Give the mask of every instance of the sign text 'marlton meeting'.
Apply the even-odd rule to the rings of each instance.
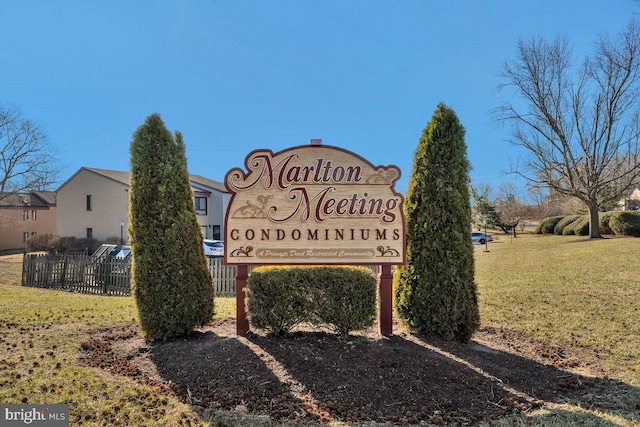
[[[296,147],[276,154],[266,150],[252,152],[246,159],[247,172],[238,169],[230,170],[224,182],[232,195],[225,227],[225,259],[227,263],[352,263],[402,263],[404,259],[404,219],[402,210],[403,198],[393,190],[393,184],[401,174],[396,167],[375,167],[360,157],[339,148],[323,146]],[[323,253],[313,259],[305,259],[301,254]]]

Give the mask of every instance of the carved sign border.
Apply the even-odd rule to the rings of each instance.
[[[405,263],[405,237],[404,197],[393,188],[401,173],[397,166],[375,166],[357,154],[338,147],[323,145],[295,146],[275,153],[266,149],[253,150],[245,159],[245,170],[234,168],[225,176],[225,185],[231,196],[225,219],[225,263],[231,265],[323,264],[396,265]]]

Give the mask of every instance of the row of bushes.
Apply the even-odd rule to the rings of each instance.
[[[599,224],[601,234],[612,234],[622,236],[629,236],[640,237],[640,211],[610,211],[599,214]],[[577,235],[582,236],[589,235],[589,219],[588,215],[570,215],[568,216],[557,216],[546,218],[540,222],[535,231],[536,234]]]
[[[112,244],[118,244],[120,240],[116,237],[108,238],[102,241],[92,238],[62,237],[49,233],[42,233],[34,236],[28,239],[26,243],[27,250],[30,252],[39,252],[41,251],[51,253],[77,253],[82,252],[91,254],[97,250],[103,243]]]
[[[377,282],[370,269],[363,267],[344,266],[336,267],[287,266],[283,267],[260,267],[253,270],[247,284],[246,304],[249,319],[253,327],[267,330],[278,335],[288,335],[300,323],[309,323],[315,326],[326,325],[341,335],[346,335],[352,331],[363,330],[373,326],[376,314],[376,296]]]

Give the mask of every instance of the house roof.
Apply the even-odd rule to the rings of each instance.
[[[203,185],[207,187],[212,188],[221,192],[227,193],[228,191],[223,183],[217,182],[201,176],[199,175],[190,175],[190,178],[192,185],[195,183]]]
[[[117,182],[121,183],[127,187],[130,185],[130,172],[100,169],[96,168],[82,167],[71,177],[58,188],[58,192],[63,187],[81,171],[84,170],[100,175]],[[190,175],[190,182],[193,187],[199,187],[193,189],[199,191],[211,189],[226,193],[228,192],[224,184],[198,175]]]
[[[126,172],[111,170],[100,169],[96,168],[84,168],[84,169],[106,177],[115,181],[121,182],[127,186],[129,186],[130,180],[130,173]]]
[[[54,192],[46,191],[34,191],[26,193],[21,193],[4,195],[4,197],[0,197],[0,206],[7,207],[50,207],[56,205],[56,198]]]

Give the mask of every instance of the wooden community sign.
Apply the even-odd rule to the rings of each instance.
[[[247,265],[292,264],[334,264],[381,265],[379,281],[381,289],[380,316],[385,312],[385,334],[391,334],[391,266],[405,263],[405,224],[402,195],[395,191],[394,185],[401,175],[397,166],[375,166],[358,155],[341,148],[323,145],[317,140],[313,140],[311,145],[294,147],[276,153],[262,149],[251,152],[245,159],[246,170],[236,168],[229,171],[225,178],[225,185],[231,195],[225,221],[225,264],[239,266],[236,288],[238,317],[238,332],[243,333],[249,329],[244,317],[243,288],[246,284]]]

